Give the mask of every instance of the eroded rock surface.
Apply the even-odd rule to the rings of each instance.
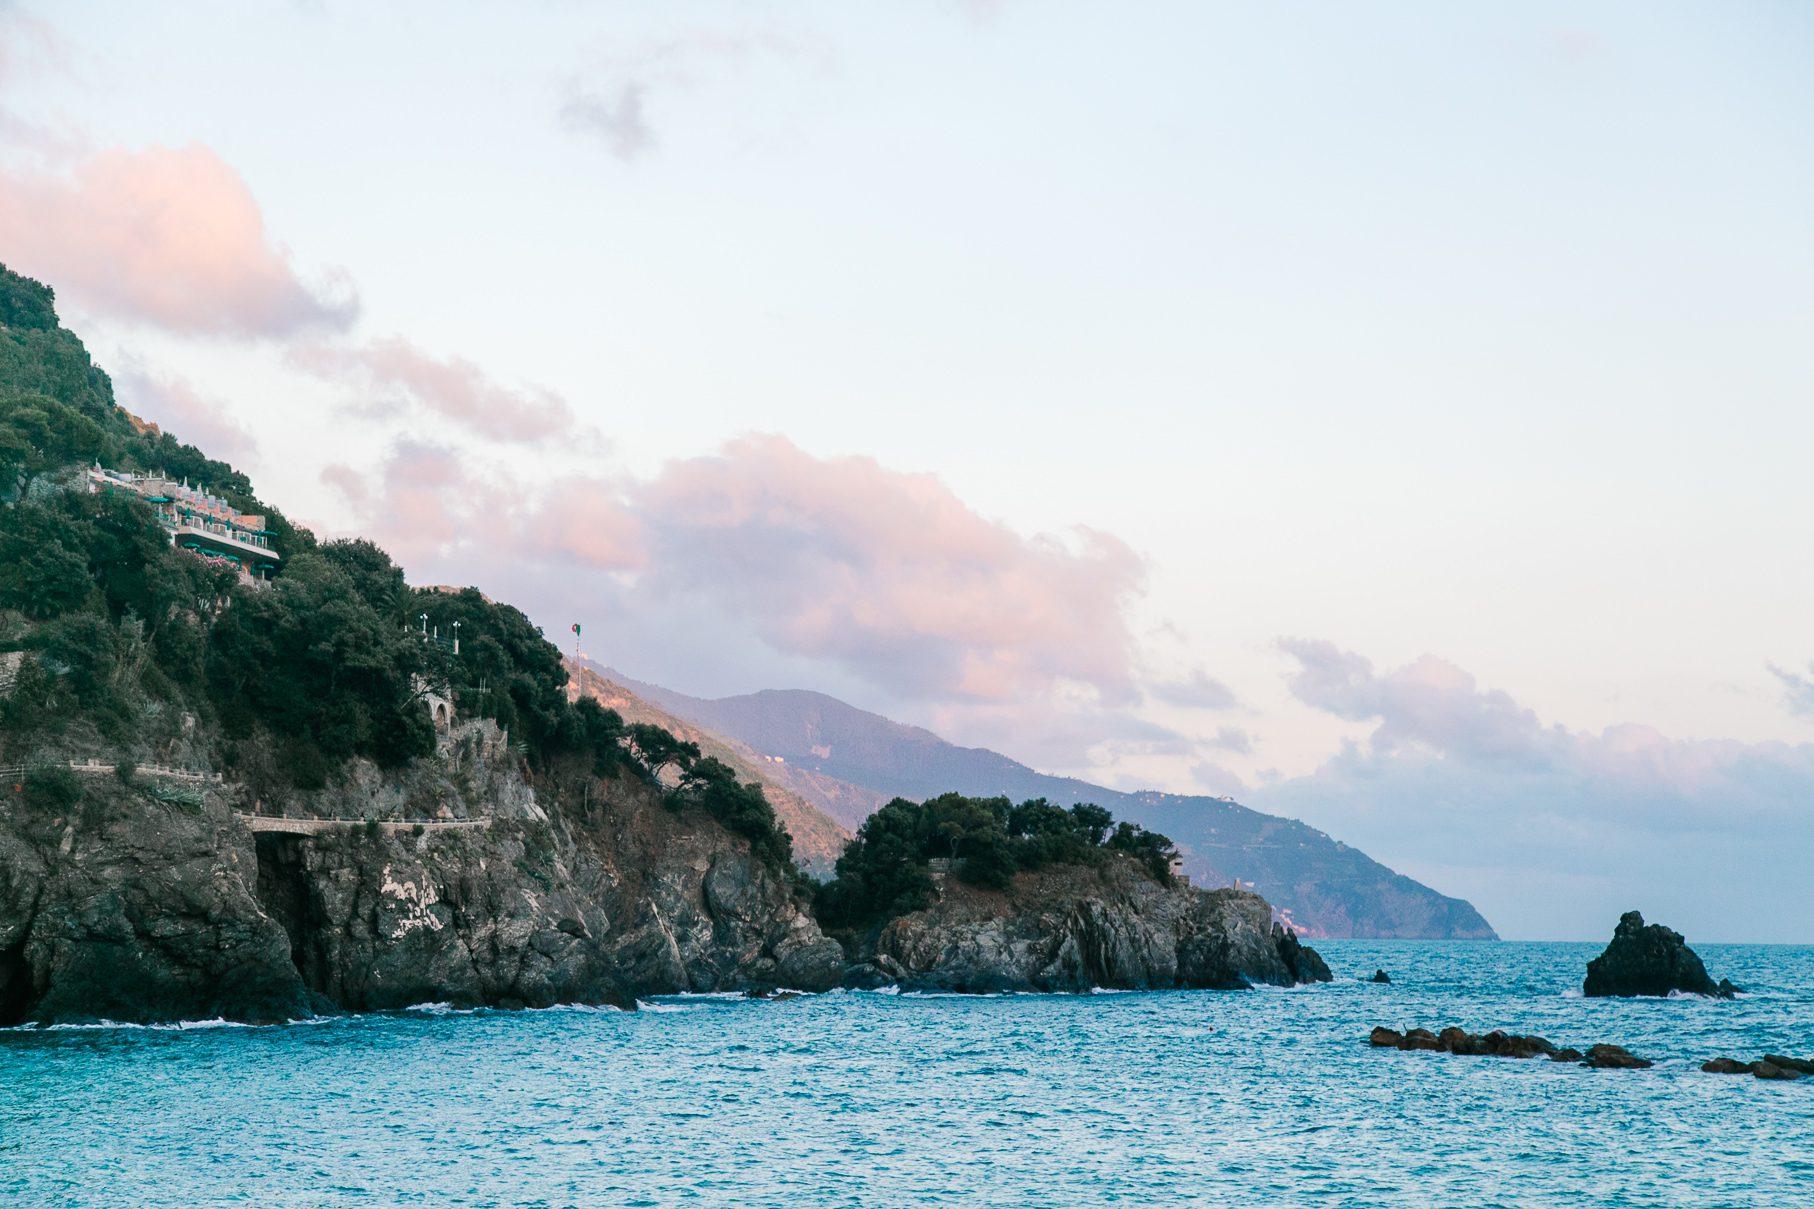
[[[0,1023],[110,1020],[143,1022],[220,1017],[262,1023],[330,1011],[398,1008],[421,1002],[508,1006],[580,1002],[625,1004],[650,993],[768,988],[827,989],[844,973],[843,950],[820,932],[786,873],[751,855],[749,845],[698,811],[674,814],[646,786],[627,776],[589,791],[589,811],[568,813],[549,795],[538,801],[514,766],[460,779],[469,790],[451,813],[464,818],[495,807],[489,826],[442,830],[341,826],[312,835],[251,833],[217,792],[198,807],[158,803],[109,778],[84,778],[83,801],[53,817],[16,808],[0,814]],[[321,815],[339,816],[370,808],[364,770],[334,791],[309,804]],[[446,775],[426,762],[408,775],[432,780]]]
[[[949,879],[939,903],[896,919],[883,928],[852,975],[853,985],[883,979],[908,988],[968,992],[1035,991],[1084,991],[1096,987],[1138,989],[1183,987],[1228,989],[1329,980],[1327,965],[1289,930],[1273,922],[1270,906],[1255,893],[1233,890],[1208,891],[1158,883],[1128,860],[1117,858],[1097,867],[1054,866],[1018,875],[1008,892],[987,891]]]

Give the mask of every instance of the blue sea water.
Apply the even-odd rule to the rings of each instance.
[[[1583,1000],[1578,981],[1597,945],[1323,942],[1336,983],[1289,990],[982,997],[839,993],[774,1002],[708,996],[656,1000],[637,1013],[589,1009],[456,1013],[436,1008],[277,1027],[23,1029],[0,1032],[0,1204],[30,1206],[824,1206],[1017,1205],[1814,1206],[1814,1079],[1788,1084],[1700,1073],[1704,1059],[1778,1052],[1814,1057],[1814,947],[1701,946],[1710,970],[1749,989],[1738,1002]],[[1537,1032],[1560,1044],[1619,1043],[1658,1062],[1650,1071],[1602,1072],[1544,1062],[1371,1050],[1366,1033],[1379,1024]],[[1361,981],[1379,965],[1396,978],[1390,987]]]

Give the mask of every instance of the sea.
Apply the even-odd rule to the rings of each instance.
[[[1320,941],[1336,982],[1304,988],[969,997],[858,991],[757,1001],[732,995],[654,998],[639,1009],[453,1010],[441,1005],[279,1026],[68,1027],[0,1030],[0,1205],[114,1208],[126,1206],[855,1206],[1814,1206],[1814,1078],[1782,1083],[1701,1073],[1704,1060],[1778,1053],[1814,1058],[1814,947],[1699,945],[1709,970],[1746,988],[1740,999],[1584,1000],[1580,978],[1599,944]],[[1539,1033],[1560,1045],[1619,1044],[1657,1063],[1647,1071],[1600,1071],[1546,1062],[1371,1049],[1366,1036],[1378,1025]]]

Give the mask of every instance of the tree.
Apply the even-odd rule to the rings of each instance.
[[[657,777],[669,767],[677,767],[684,774],[690,771],[701,755],[697,744],[679,739],[666,730],[651,724],[638,723],[629,725],[627,730],[631,751],[651,777]]]
[[[677,803],[699,805],[728,830],[751,841],[752,852],[775,868],[790,869],[792,861],[791,837],[779,823],[760,785],[753,782],[739,783],[734,769],[713,757],[704,757],[693,761],[687,768],[672,795]]]

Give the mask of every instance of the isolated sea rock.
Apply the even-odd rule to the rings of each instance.
[[[1731,998],[1736,990],[1729,981],[1713,982],[1699,957],[1686,944],[1681,934],[1661,925],[1646,924],[1640,912],[1631,910],[1622,916],[1611,941],[1603,953],[1589,962],[1583,992],[1588,997],[1666,996],[1676,991],[1713,997]]]
[[[1097,867],[1051,866],[1017,875],[1007,892],[986,890],[950,879],[938,903],[888,922],[863,958],[871,968],[900,970],[894,981],[905,988],[980,993],[1012,991],[1084,991],[1097,987],[1238,989],[1257,983],[1280,985],[1331,980],[1327,965],[1291,931],[1273,922],[1271,907],[1256,893],[1229,889],[1209,891],[1155,881],[1129,859],[1114,858]]]
[[[1652,1062],[1632,1054],[1622,1047],[1610,1044],[1597,1044],[1589,1047],[1582,1064],[1591,1068],[1600,1069],[1645,1069],[1654,1066]]]
[[[1392,981],[1387,972],[1382,969],[1377,969],[1369,981],[1378,984],[1390,984]]]

